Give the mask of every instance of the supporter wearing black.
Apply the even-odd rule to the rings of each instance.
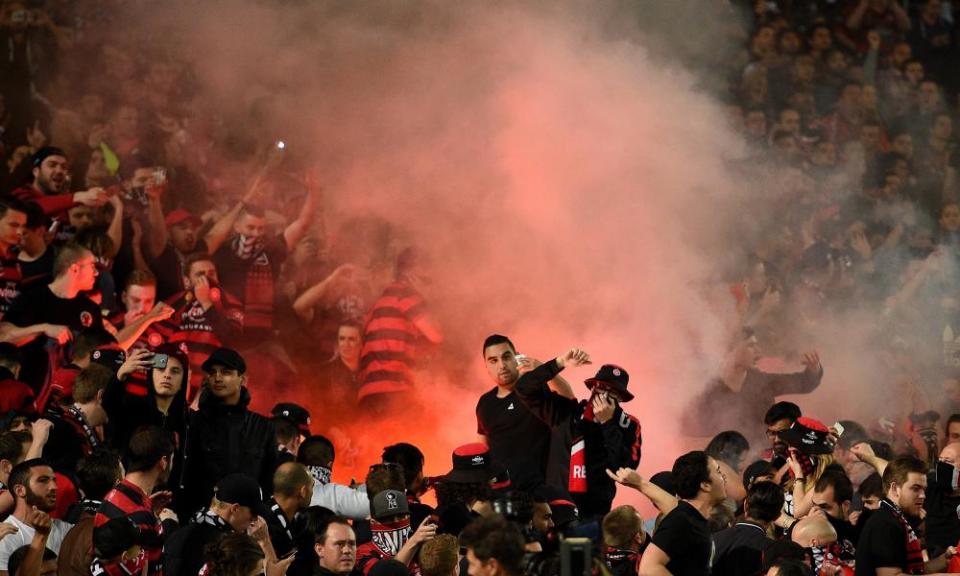
[[[299,514],[311,505],[313,486],[313,480],[303,464],[288,462],[278,467],[272,477],[273,497],[266,502],[265,507],[270,513],[264,512],[268,527],[271,541],[278,557],[283,557],[293,550],[303,528],[303,520]]]
[[[230,474],[219,481],[216,485],[214,495],[208,507],[195,514],[189,524],[177,530],[166,539],[163,550],[164,576],[195,576],[204,565],[204,551],[208,545],[220,539],[225,534],[234,533],[246,533],[262,507],[262,493],[256,480],[244,474]]]
[[[14,299],[19,295],[23,279],[20,263],[14,250],[20,244],[27,219],[26,208],[16,200],[0,198],[0,318],[6,313]]]
[[[345,516],[354,520],[359,520],[369,517],[369,499],[367,493],[359,489],[332,482],[332,473],[335,457],[334,445],[327,437],[315,435],[308,438],[301,444],[296,461],[305,465],[313,480],[311,506],[318,506],[326,508],[341,516]]]
[[[164,508],[171,498],[169,492],[154,492],[155,488],[165,483],[171,471],[174,449],[174,443],[170,434],[161,428],[154,426],[137,429],[127,445],[126,476],[106,496],[94,519],[94,530],[112,520],[119,518],[126,518],[139,528],[142,535],[142,545],[149,565],[147,575],[159,576],[163,574],[162,548],[165,537],[176,528],[175,516]]]
[[[158,426],[170,432],[178,443],[182,441],[186,427],[187,410],[186,393],[188,378],[188,357],[180,345],[164,344],[157,347],[154,352],[144,349],[133,350],[119,369],[116,378],[111,378],[103,397],[103,406],[110,418],[113,446],[124,446],[137,428],[144,426]],[[132,393],[126,388],[126,380],[133,373],[140,370],[146,370],[147,395],[143,396]]]
[[[515,390],[518,396],[531,412],[551,427],[567,426],[572,432],[574,441],[571,451],[570,475],[568,488],[578,506],[581,519],[600,518],[609,511],[616,491],[615,483],[607,475],[606,471],[622,468],[636,468],[641,458],[641,428],[638,419],[624,412],[619,403],[631,401],[634,397],[627,389],[628,375],[624,369],[614,365],[603,365],[595,377],[584,381],[592,393],[589,401],[580,401],[562,396],[548,388],[548,382],[553,379],[567,366],[577,367],[589,363],[589,355],[578,349],[571,349],[565,354],[535,368],[517,379]]]
[[[94,557],[88,571],[91,575],[102,576],[129,576],[143,573],[148,564],[147,549],[145,545],[150,539],[130,518],[119,517],[111,519],[92,530],[92,549]]]
[[[51,464],[57,472],[67,475],[72,475],[81,459],[104,445],[97,432],[97,428],[107,423],[109,417],[103,406],[104,391],[113,376],[108,368],[93,363],[78,374],[73,391],[74,403],[64,409],[55,416],[51,416],[54,425],[47,446],[46,453]]]
[[[468,563],[470,576],[520,576],[523,572],[522,564],[524,556],[524,540],[519,528],[498,515],[493,515],[479,518],[470,523],[460,535],[461,546],[466,547],[466,559]]]
[[[60,548],[58,574],[62,576],[88,576],[93,556],[92,551],[93,525],[96,512],[107,495],[122,478],[121,462],[118,454],[114,451],[101,449],[93,452],[79,461],[75,475],[78,480],[78,486],[82,494],[82,500],[70,508],[65,519],[74,525],[64,538]]]
[[[642,557],[639,572],[643,574],[662,573],[664,567],[669,574],[686,576],[709,574],[714,554],[714,544],[710,533],[708,519],[713,509],[725,499],[725,480],[718,464],[703,452],[695,451],[683,455],[675,461],[672,472],[679,501],[676,507],[664,517]]]
[[[727,371],[709,384],[707,388],[686,413],[685,427],[689,434],[710,435],[717,429],[742,429],[745,423],[760,422],[765,410],[774,403],[776,397],[787,394],[803,394],[811,392],[819,386],[823,375],[823,371],[818,355],[814,352],[803,357],[804,371],[790,374],[773,374],[760,371],[755,365],[760,357],[759,344],[752,330],[746,328],[732,352]],[[760,438],[748,435],[748,439],[759,444]],[[753,428],[745,428],[749,433]]]
[[[112,360],[116,360],[122,352],[112,334],[106,330],[93,328],[81,331],[72,341],[70,346],[71,350],[70,358],[53,369],[50,380],[41,390],[36,402],[37,411],[42,414],[52,410],[57,410],[59,406],[72,404],[73,400],[73,386],[79,372],[93,363],[93,357],[96,352],[100,352],[99,363],[106,365]],[[112,371],[116,371],[122,363],[122,358]]]
[[[802,416],[799,406],[791,402],[781,401],[773,404],[766,412],[763,421],[766,426],[766,435],[771,444],[769,452],[765,454],[774,466],[779,469],[784,466],[789,455],[788,450],[788,445],[780,438],[779,433],[788,430],[798,418]]]
[[[420,502],[420,496],[427,491],[427,482],[423,475],[424,455],[416,446],[403,442],[385,447],[380,460],[385,464],[391,463],[402,466],[404,479],[406,483],[406,495],[410,512],[412,525],[417,526],[426,517],[433,513],[433,508]]]
[[[50,220],[36,203],[30,202],[25,205],[26,221],[23,229],[17,257],[19,262],[23,285],[29,285],[38,282],[47,283],[52,279],[55,256],[55,250],[47,243],[47,235],[50,224]]]
[[[277,451],[273,423],[267,418],[249,410],[250,394],[246,384],[246,362],[235,350],[220,348],[215,350],[201,366],[207,376],[207,383],[200,395],[198,410],[190,412],[184,449],[185,453],[182,477],[179,486],[183,500],[177,504],[186,512],[192,513],[210,501],[216,480],[232,473],[245,473],[257,479],[262,487],[270,487],[277,460]]]
[[[241,203],[241,210],[232,210],[232,235],[224,241],[213,229],[206,237],[214,261],[223,281],[223,286],[243,302],[244,324],[244,333],[251,343],[256,343],[256,339],[271,334],[275,324],[274,320],[276,295],[276,285],[284,260],[304,235],[316,209],[316,196],[310,188],[297,218],[287,226],[280,235],[268,237],[265,213],[261,207]]]
[[[325,398],[329,399],[331,408],[327,411],[326,418],[336,421],[344,417],[339,412],[355,405],[355,398],[358,382],[357,378],[360,370],[360,354],[363,344],[363,325],[354,320],[343,320],[337,328],[337,337],[334,357],[330,359],[321,366],[320,381],[324,384]]]
[[[640,514],[632,505],[622,505],[612,510],[602,519],[602,531],[604,548],[603,555],[604,561],[614,576],[636,576],[643,550],[649,542],[648,536],[643,529],[643,520]]]
[[[185,290],[168,299],[166,303],[175,311],[167,320],[154,324],[155,328],[166,342],[186,344],[190,361],[191,380],[187,396],[191,402],[203,379],[202,364],[213,351],[222,346],[226,346],[238,338],[242,330],[243,314],[238,302],[229,294],[220,289],[217,270],[209,256],[203,253],[195,253],[186,259],[183,269]]]
[[[497,386],[480,397],[476,407],[477,431],[489,446],[494,458],[508,469],[512,485],[518,489],[528,491],[533,490],[545,482],[550,451],[551,428],[531,412],[513,390],[520,376],[520,366],[513,343],[505,336],[495,334],[487,337],[483,345],[483,358],[488,374]],[[552,388],[568,398],[574,397],[567,384],[558,376],[551,381]]]
[[[56,354],[78,332],[86,328],[103,328],[102,316],[96,304],[81,293],[93,289],[97,274],[95,257],[88,249],[75,245],[66,245],[60,249],[54,264],[54,280],[49,284],[37,284],[26,289],[16,298],[0,323],[0,341],[16,343],[21,349],[24,361],[22,379],[38,391],[48,377],[48,372],[53,366],[50,361],[51,354]],[[48,348],[48,343],[57,345]]]
[[[954,442],[947,445],[941,450],[936,468],[928,475],[926,498],[923,505],[926,514],[925,521],[926,534],[925,544],[930,556],[937,556],[950,546],[955,546],[960,540],[960,524],[957,511],[960,507],[960,484],[957,467],[960,462],[960,443]]]
[[[715,553],[711,574],[719,576],[737,576],[745,574],[756,574],[761,571],[763,562],[763,551],[774,541],[766,535],[768,527],[780,516],[784,501],[783,489],[772,482],[762,481],[754,483],[748,490],[744,506],[744,518],[731,527],[720,531],[714,535]]]
[[[354,532],[346,518],[334,517],[317,527],[316,532],[314,550],[318,558],[318,563],[315,574],[319,576],[344,576],[354,571],[356,560],[357,542]]]
[[[311,417],[309,411],[296,403],[282,402],[274,406],[271,412],[276,434],[279,463],[296,461],[298,449],[303,439],[308,438],[311,434],[310,427]]]
[[[855,557],[855,546],[860,534],[859,529],[848,520],[853,497],[853,485],[843,469],[837,465],[831,465],[826,468],[814,487],[812,499],[813,506],[822,511],[838,535],[837,541],[840,560],[853,562]]]
[[[921,542],[910,522],[919,519],[922,512],[927,486],[927,466],[923,461],[911,456],[901,456],[890,461],[882,475],[886,498],[881,500],[880,508],[872,514],[862,529],[856,552],[856,568],[858,576],[896,576],[900,574],[919,574],[945,571],[947,562],[956,550],[951,546],[943,555],[924,562]]]
[[[95,187],[85,191],[70,192],[67,156],[60,148],[45,146],[35,152],[32,159],[32,169],[33,181],[31,185],[19,188],[11,192],[13,196],[24,202],[32,201],[37,203],[47,216],[61,216],[73,206],[80,205],[96,207],[102,206],[108,201],[108,193],[101,188]]]
[[[208,254],[206,243],[198,237],[198,230],[202,224],[201,220],[187,210],[175,209],[164,217],[159,195],[149,195],[148,218],[150,226],[145,245],[145,256],[157,279],[157,298],[164,300],[186,289],[183,278],[188,276],[185,264],[188,256],[195,253]]]

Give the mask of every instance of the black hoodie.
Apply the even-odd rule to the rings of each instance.
[[[278,462],[277,445],[273,423],[268,418],[249,410],[250,395],[245,385],[241,390],[241,396],[237,405],[225,405],[204,387],[199,399],[199,410],[189,412],[183,467],[178,489],[180,511],[192,513],[209,504],[215,484],[228,473],[244,473],[258,480],[265,494],[270,494],[272,486],[272,477]]]
[[[147,370],[147,395],[141,396],[127,392],[125,383],[115,378],[111,381],[104,393],[103,406],[109,416],[111,445],[117,449],[123,451],[134,431],[139,427],[151,425],[159,426],[174,434],[178,448],[182,445],[186,425],[187,413],[186,391],[189,380],[189,361],[185,353],[174,345],[163,345],[154,350],[158,354],[166,354],[179,360],[184,370],[180,389],[175,396],[166,414],[157,409],[153,379],[153,370]]]

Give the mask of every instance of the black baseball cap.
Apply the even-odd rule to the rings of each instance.
[[[92,537],[95,556],[101,559],[110,559],[120,555],[135,545],[142,544],[142,534],[139,528],[127,517],[119,517],[110,520],[101,526],[94,528]]]
[[[255,479],[248,475],[240,473],[234,473],[223,477],[215,486],[214,495],[220,502],[231,504],[237,504],[251,509],[257,515],[263,503],[263,496],[259,485]]]
[[[301,433],[307,436],[311,435],[310,425],[311,421],[311,417],[309,411],[296,403],[279,403],[272,408],[271,413],[274,418],[284,418],[295,424]]]
[[[218,365],[237,370],[241,374],[246,373],[246,365],[244,359],[237,351],[227,348],[218,348],[204,361],[201,367],[204,372],[211,373],[213,366]]]
[[[387,489],[376,494],[371,500],[371,517],[378,520],[389,518],[393,516],[400,515],[409,514],[409,509],[406,494],[398,490]]]
[[[34,167],[39,167],[46,158],[53,156],[60,156],[66,158],[68,157],[64,150],[58,147],[50,146],[44,146],[35,152],[32,159],[32,163]]]

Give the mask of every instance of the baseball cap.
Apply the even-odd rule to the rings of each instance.
[[[371,516],[378,520],[398,515],[409,514],[409,508],[407,502],[406,494],[403,491],[387,489],[377,493],[371,500]]]
[[[142,535],[140,529],[127,517],[119,517],[110,520],[104,524],[93,529],[93,543],[95,555],[101,559],[109,559],[118,556],[135,545],[142,544]]]
[[[811,418],[802,416],[793,423],[789,429],[779,432],[778,436],[789,446],[809,455],[828,454],[832,453],[834,447],[828,440],[829,430],[821,421]]]
[[[50,146],[44,146],[34,153],[32,161],[32,165],[36,167],[40,166],[45,159],[52,156],[61,156],[65,158],[68,157],[64,150],[58,147]]]
[[[218,348],[204,361],[201,367],[204,372],[210,373],[214,365],[218,365],[237,370],[241,374],[246,373],[246,365],[244,359],[237,351],[227,348]]]
[[[274,418],[284,418],[295,424],[301,433],[307,436],[311,435],[310,425],[311,419],[309,411],[297,404],[293,403],[279,403],[273,407],[271,413]]]
[[[446,482],[471,483],[484,483],[501,475],[505,469],[503,466],[492,461],[489,447],[481,443],[472,443],[457,447],[452,454],[452,470],[441,479]]]
[[[117,370],[123,365],[126,359],[126,355],[123,349],[116,344],[109,344],[96,348],[91,354],[90,358],[91,362],[101,365],[112,370]]]
[[[255,479],[248,475],[240,473],[234,473],[223,477],[215,486],[214,495],[219,501],[230,504],[237,504],[251,509],[256,514],[263,501],[263,496],[259,485]]]
[[[179,208],[172,211],[165,216],[164,222],[167,227],[171,227],[188,221],[192,223],[196,226],[200,226],[202,224],[202,220],[186,209]]]

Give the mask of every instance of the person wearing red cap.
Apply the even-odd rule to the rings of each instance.
[[[163,216],[159,195],[148,195],[149,201],[147,216],[149,225],[145,245],[145,258],[157,277],[157,298],[164,300],[184,289],[183,278],[186,274],[184,268],[185,260],[189,255],[197,252],[208,253],[205,241],[199,237],[198,232],[203,222],[197,216],[182,208],[176,209]]]
[[[574,438],[571,454],[569,490],[578,506],[581,518],[587,519],[598,518],[609,512],[616,490],[615,482],[607,475],[607,469],[636,468],[640,461],[642,440],[639,420],[624,411],[619,404],[632,400],[634,396],[627,389],[629,376],[623,368],[611,364],[603,365],[594,378],[586,380],[585,384],[591,391],[590,401],[579,401],[565,397],[549,389],[548,382],[553,379],[566,367],[578,367],[590,363],[590,357],[584,350],[573,349],[521,376],[516,384],[515,389],[520,399],[531,412],[552,427],[569,426]]]

